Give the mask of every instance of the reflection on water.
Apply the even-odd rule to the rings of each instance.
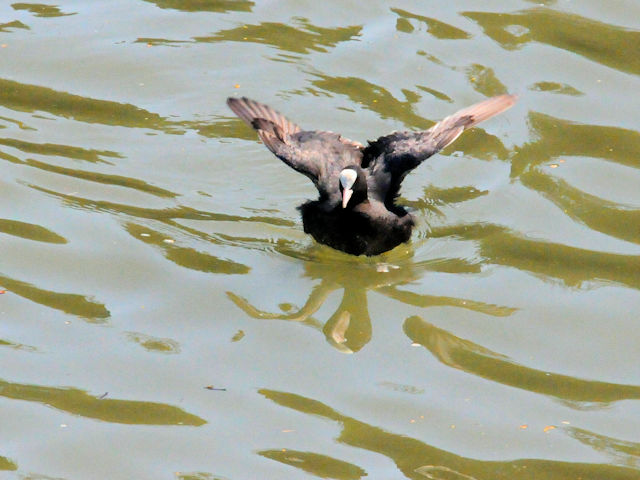
[[[479,64],[473,64],[466,69],[469,80],[475,90],[485,96],[494,96],[509,93],[507,88],[497,77],[493,69]]]
[[[33,16],[46,18],[47,17],[60,17],[64,16],[75,15],[75,12],[71,13],[65,13],[61,11],[59,7],[52,5],[41,4],[33,3],[14,3],[10,6],[15,10],[26,10],[35,15]]]
[[[1,233],[35,241],[56,244],[66,244],[67,240],[63,237],[41,226],[14,220],[0,218],[0,233]]]
[[[419,130],[427,129],[440,119],[428,120],[414,112],[414,106],[423,98],[420,93],[407,89],[403,89],[406,100],[399,100],[387,89],[362,78],[354,77],[334,77],[324,74],[313,74],[317,78],[312,81],[313,86],[321,90],[347,96],[352,102],[377,114],[382,119],[392,119],[402,122],[407,128]],[[505,159],[509,152],[499,138],[476,126],[457,139],[454,147],[445,148],[445,153],[452,148],[467,155],[472,148],[474,158],[489,159],[497,158]]]
[[[0,396],[12,399],[41,403],[78,416],[95,419],[112,423],[146,425],[182,425],[199,426],[205,424],[204,420],[175,406],[154,402],[112,399],[101,396],[92,396],[85,391],[73,388],[51,387],[13,383],[0,380]]]
[[[544,480],[564,480],[571,479],[594,480],[628,480],[637,479],[638,471],[633,469],[603,464],[576,463],[534,459],[525,459],[510,461],[483,461],[465,457],[440,449],[404,435],[394,434],[348,416],[341,414],[322,402],[292,393],[263,389],[259,392],[277,404],[296,411],[328,419],[338,423],[342,429],[337,441],[343,444],[362,449],[388,457],[407,478],[416,479],[428,478],[432,479],[515,480],[529,480],[537,477],[537,472],[544,472]],[[354,465],[348,465],[350,469],[358,467]],[[305,467],[311,467],[306,462]]]
[[[505,356],[491,351],[468,340],[462,339],[425,321],[419,317],[410,317],[405,321],[403,329],[412,342],[422,345],[444,364],[471,374],[510,386],[558,398],[571,407],[581,409],[606,407],[609,402],[628,399],[640,399],[640,386],[624,385],[580,379],[564,375],[533,369],[519,364]]]
[[[5,443],[0,453],[0,471],[10,478],[95,478],[95,457],[78,455],[95,438],[110,438],[99,460],[114,480],[147,476],[197,480],[253,478],[402,478],[440,480],[637,480],[640,450],[635,433],[640,386],[635,370],[636,311],[640,292],[640,201],[629,186],[640,167],[640,134],[634,124],[637,101],[631,85],[640,71],[640,31],[633,24],[638,8],[632,3],[528,1],[518,6],[502,1],[478,11],[469,2],[388,4],[265,2],[246,0],[122,0],[114,2],[8,2],[0,27],[0,167],[0,302],[0,354],[7,381],[0,381]],[[316,244],[304,234],[292,207],[308,193],[257,144],[251,131],[225,108],[224,99],[233,94],[283,99],[282,113],[307,118],[303,126],[353,132],[363,142],[378,128],[425,129],[469,99],[508,91],[522,92],[519,109],[493,125],[469,131],[414,179],[404,203],[430,225],[417,229],[412,242],[375,259],[352,258]],[[421,436],[389,433],[376,412],[392,417],[415,408],[428,409],[435,422],[421,424]],[[452,423],[490,425],[488,442],[465,437],[457,450],[435,441],[449,415]],[[337,443],[324,438],[320,427],[302,440],[281,432],[308,414],[341,429]],[[509,445],[516,411],[534,425],[568,419],[547,435],[521,436]],[[441,401],[461,395],[500,400],[499,409],[440,410]],[[552,336],[566,354],[541,362],[527,333]],[[97,360],[106,385],[121,384],[119,393],[88,392],[79,387]],[[80,417],[73,435],[61,442],[47,424],[59,415]],[[200,376],[211,374],[229,390],[211,403]],[[311,391],[331,391],[349,417],[335,410]],[[44,422],[34,426],[19,420],[24,408],[35,409]],[[47,385],[33,384],[52,360],[58,363]],[[605,322],[614,326],[602,342],[589,327]],[[581,378],[560,374],[588,356]],[[123,376],[118,366],[130,352],[132,375]],[[430,363],[440,381],[421,385]],[[162,402],[175,396],[176,388],[185,388],[179,406]],[[561,313],[564,331],[546,332]],[[299,342],[302,323],[316,341]],[[289,393],[282,381],[310,389]],[[312,108],[322,109],[322,122],[314,125]],[[624,190],[616,190],[616,175],[624,176]],[[544,308],[550,319],[531,316]],[[476,340],[481,329],[492,342]],[[376,467],[360,464],[377,456]]]
[[[636,74],[640,73],[640,32],[629,30],[567,12],[545,8],[536,8],[513,14],[486,12],[466,12],[461,14],[479,23],[486,34],[505,48],[512,49],[533,42],[539,42],[577,54],[621,71]],[[521,29],[515,31],[516,26]]]
[[[622,440],[610,437],[580,428],[572,427],[567,427],[566,430],[569,435],[577,440],[599,452],[605,453],[611,459],[612,463],[623,466],[640,469],[640,443]]]
[[[25,84],[6,79],[0,79],[0,105],[20,112],[45,112],[62,118],[73,119],[79,122],[136,128],[147,128],[163,130],[170,132],[183,131],[176,128],[163,117],[132,105],[103,100],[94,99],[55,90],[50,88]]]
[[[17,470],[17,466],[14,462],[7,458],[2,456],[0,456],[0,470],[7,471],[13,471]]]
[[[17,21],[13,21],[5,23],[0,24],[0,33],[9,32],[14,29],[20,29],[29,30],[28,26],[21,22],[16,20]]]
[[[262,222],[274,225],[290,226],[292,222],[282,219],[264,216],[252,216],[248,217],[203,211],[184,206],[179,206],[162,209],[147,208],[99,200],[93,200],[73,195],[65,194],[34,185],[28,185],[33,189],[60,199],[73,206],[92,211],[120,214],[138,218],[159,220],[167,222],[171,220],[180,219],[197,220]]]
[[[415,14],[399,8],[391,8],[391,11],[398,15],[398,19],[396,25],[396,29],[405,33],[411,33],[415,31],[414,23],[419,29],[421,25],[427,26],[427,32],[437,38],[447,40],[462,39],[466,39],[470,38],[470,34],[458,28],[433,18]]]
[[[54,116],[89,124],[158,130],[168,134],[184,134],[188,128],[203,133],[209,133],[213,136],[222,136],[210,122],[184,121],[175,121],[134,105],[86,97],[36,85],[22,83],[0,78],[0,106],[19,112],[45,112]],[[66,156],[88,161],[110,163],[99,157],[122,158],[118,152],[89,150],[67,145],[45,144],[36,144],[22,140],[2,139],[1,144],[14,147],[25,152]],[[220,127],[224,132],[228,130],[227,121],[223,120]],[[232,123],[242,131],[240,119]],[[245,132],[244,137],[250,139],[249,132]],[[238,138],[244,138],[239,134]]]
[[[541,92],[547,92],[573,96],[583,96],[584,93],[569,85],[557,82],[537,82],[530,87],[531,90]]]
[[[372,330],[367,301],[367,291],[374,291],[402,304],[416,306],[423,308],[448,306],[465,309],[495,316],[507,316],[517,310],[509,307],[493,305],[463,298],[430,295],[403,290],[399,288],[418,280],[425,272],[468,273],[478,273],[478,265],[458,259],[436,259],[428,262],[411,264],[410,257],[399,264],[353,262],[349,269],[337,268],[336,263],[318,260],[305,262],[305,276],[321,280],[310,292],[307,302],[299,309],[289,306],[283,313],[273,313],[262,311],[251,304],[248,300],[228,291],[229,298],[250,317],[261,319],[277,319],[306,323],[315,328],[322,328],[325,337],[330,344],[342,352],[351,353],[359,351],[371,340]],[[335,313],[325,322],[318,322],[311,316],[320,309],[331,293],[337,290],[343,290],[343,298]]]
[[[35,347],[18,343],[3,339],[0,339],[0,346],[12,348],[18,350],[34,352],[38,350]]]
[[[555,178],[536,169],[525,173],[520,176],[522,184],[535,190],[558,206],[567,215],[576,221],[584,224],[592,229],[620,239],[635,243],[640,243],[640,210],[627,207],[586,193],[572,186],[564,180]]]
[[[444,189],[432,185],[423,188],[423,197],[417,200],[411,200],[403,199],[402,204],[410,208],[421,212],[421,214],[427,211],[436,215],[442,218],[445,216],[439,207],[456,204],[477,198],[489,194],[489,190],[480,190],[473,186],[461,187],[455,187]]]
[[[192,248],[180,247],[174,244],[174,240],[165,236],[161,232],[155,231],[147,227],[131,223],[124,225],[128,233],[147,244],[156,246],[165,252],[166,258],[178,265],[195,270],[210,273],[237,274],[244,274],[250,272],[247,266],[231,261],[222,259],[206,253],[198,251]]]
[[[293,25],[286,25],[281,23],[265,22],[256,25],[246,24],[239,27],[227,30],[222,30],[211,36],[193,38],[198,42],[247,42],[275,46],[279,52],[283,51],[292,53],[305,54],[311,51],[326,52],[341,42],[349,41],[359,36],[362,28],[361,26],[326,28],[313,25],[305,18],[293,18]]]
[[[476,224],[435,228],[431,230],[431,237],[450,237],[477,242],[482,263],[502,265],[542,275],[547,278],[559,278],[568,286],[579,287],[589,281],[608,281],[628,286],[636,289],[640,288],[640,256],[609,253],[572,247],[562,244],[525,238],[501,226],[485,224]]]
[[[640,132],[623,128],[577,123],[536,112],[530,112],[528,120],[535,140],[517,148],[512,160],[511,177],[517,177],[530,168],[547,163],[553,159],[564,156],[582,156],[600,159],[636,168],[640,167]]]
[[[360,77],[337,77],[324,74],[316,74],[316,78],[312,83],[314,87],[323,91],[346,96],[354,103],[374,112],[384,119],[390,118],[398,120],[408,127],[418,129],[427,129],[436,122],[427,120],[414,112],[414,106],[421,98],[420,94],[404,89],[405,101],[399,100],[387,89]]]
[[[226,477],[216,475],[206,472],[191,472],[187,473],[181,472],[175,472],[175,478],[178,480],[230,480]]]
[[[142,180],[122,176],[62,167],[31,159],[22,161],[15,157],[0,152],[0,158],[24,165],[36,168],[40,170],[97,183],[134,189],[143,192],[162,197],[172,198],[178,195],[165,189],[153,186]]]
[[[79,317],[93,323],[103,323],[110,317],[110,313],[107,309],[104,304],[97,302],[86,296],[78,294],[56,292],[39,288],[27,282],[4,276],[0,274],[0,283],[6,290],[26,299],[53,309],[61,311]]]
[[[356,465],[321,454],[310,452],[287,449],[278,449],[276,450],[267,450],[259,451],[258,454],[264,457],[292,466],[321,478],[325,478],[341,480],[356,480],[366,476],[366,471]]]
[[[180,348],[179,343],[174,340],[167,338],[159,338],[136,332],[128,332],[127,337],[133,342],[138,344],[146,350],[150,352],[169,354],[175,354],[180,353]]]
[[[218,12],[222,13],[234,11],[251,11],[254,5],[254,1],[244,0],[144,0],[156,5],[161,8],[181,10],[187,12]]]
[[[9,138],[0,138],[0,145],[11,147],[26,153],[30,153],[42,155],[55,156],[65,158],[81,160],[93,163],[101,163],[112,164],[112,162],[106,160],[101,157],[116,158],[124,158],[119,153],[110,151],[101,151],[93,149],[86,149],[79,147],[46,143],[36,143]]]

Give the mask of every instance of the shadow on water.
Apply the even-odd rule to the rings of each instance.
[[[592,463],[580,463],[535,459],[523,459],[508,461],[483,461],[457,455],[430,445],[406,435],[394,434],[340,413],[320,401],[291,393],[264,389],[258,391],[266,398],[283,407],[336,422],[342,429],[337,441],[342,444],[385,456],[390,459],[407,478],[418,480],[432,479],[499,480],[530,480],[536,478],[544,478],[548,480],[580,479],[585,480],[635,480],[638,476],[637,470],[618,466]],[[302,457],[300,468],[322,477],[319,472],[325,471],[324,463],[317,464]],[[353,464],[345,465],[344,477],[337,475],[331,478],[361,478],[354,475],[365,469]],[[296,467],[295,454],[285,462],[275,455],[271,458]],[[333,465],[342,465],[341,461],[334,459]]]
[[[93,396],[82,390],[73,388],[53,387],[12,383],[0,379],[0,396],[7,398],[40,403],[74,415],[114,423],[136,425],[180,425],[197,426],[204,425],[206,421],[175,406],[154,402],[112,399]]]
[[[532,42],[538,42],[562,49],[623,72],[635,74],[640,73],[640,32],[612,25],[566,12],[544,8],[536,8],[512,14],[488,12],[464,12],[460,14],[478,23],[487,35],[506,49],[515,49]],[[514,27],[520,27],[521,31],[516,32]]]
[[[629,399],[640,399],[640,386],[624,385],[580,379],[569,376],[533,369],[519,364],[505,356],[489,350],[468,340],[460,338],[425,321],[419,317],[415,316],[407,319],[403,327],[405,333],[412,341],[425,347],[443,364],[489,380],[513,387],[557,398],[573,408],[580,409],[603,408],[613,401]]]

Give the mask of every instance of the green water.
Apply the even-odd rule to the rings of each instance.
[[[329,479],[540,480],[640,479],[640,231],[640,140],[637,93],[640,70],[640,8],[636,2],[497,1],[483,2],[266,2],[238,0],[61,1],[54,4],[8,3],[0,7],[0,415],[0,477],[10,479]],[[227,96],[245,95],[274,106],[304,127],[335,131],[360,142],[395,130],[422,129],[462,107],[506,91],[521,95],[516,107],[470,131],[405,179],[401,200],[419,219],[411,242],[377,258],[355,258],[318,245],[305,235],[295,206],[316,195],[312,183],[277,160],[225,106]]]

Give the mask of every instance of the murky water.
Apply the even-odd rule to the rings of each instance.
[[[636,2],[317,2],[264,2],[240,0],[61,1],[54,4],[8,3],[0,6],[0,378],[0,477],[24,479],[361,479],[640,479],[640,193],[640,141],[637,92],[640,69],[640,8]],[[226,96],[245,95],[270,104],[304,127],[334,130],[361,142],[398,129],[421,129],[464,106],[505,91],[521,94],[517,107],[471,131],[413,173],[404,183],[402,200],[420,220],[411,242],[377,258],[353,258],[318,245],[303,233],[296,206],[316,194],[310,182],[275,159],[225,106]]]

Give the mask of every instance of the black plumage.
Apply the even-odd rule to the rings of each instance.
[[[279,158],[292,168],[310,178],[319,192],[319,198],[300,205],[305,232],[318,242],[353,255],[377,255],[409,240],[414,222],[412,217],[403,207],[394,204],[404,177],[423,161],[451,143],[465,130],[511,107],[516,101],[515,95],[500,95],[459,111],[439,122],[426,131],[412,132],[395,132],[369,142],[367,146],[344,138],[334,132],[304,130],[270,107],[247,98],[229,98],[227,102],[232,111],[256,130],[263,143]]]

